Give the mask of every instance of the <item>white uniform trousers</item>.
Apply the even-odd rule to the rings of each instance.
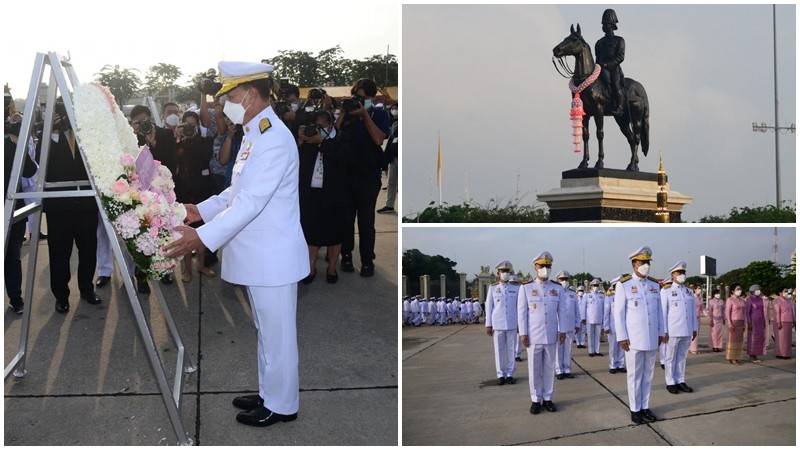
[[[532,344],[527,348],[529,376],[529,385],[532,402],[538,403],[543,400],[548,401],[552,400],[554,380],[554,369],[556,353],[556,343],[552,344]]]
[[[663,343],[659,345],[659,353],[660,363],[661,365],[665,365],[666,357],[666,344],[663,344]]]
[[[600,337],[602,326],[601,322],[597,324],[587,324],[588,340],[588,349],[589,353],[600,353]]]
[[[647,351],[629,349],[625,354],[625,360],[627,371],[627,385],[629,400],[629,407],[632,412],[636,412],[649,408],[649,399],[652,385],[652,381],[657,350]]]
[[[521,338],[519,334],[517,333],[515,344],[515,351],[514,353],[515,359],[520,357],[523,349],[524,347],[521,342]]]
[[[299,363],[296,326],[297,284],[272,287],[247,286],[255,326],[258,332],[258,348],[259,394],[264,401],[264,406],[270,410],[279,414],[288,415],[296,413],[299,409]]]
[[[575,341],[577,345],[585,345],[586,339],[586,324],[581,322],[580,327],[578,333],[576,333],[575,337]]]
[[[566,332],[566,338],[564,342],[556,345],[556,353],[555,374],[562,374],[571,373],[571,357],[572,343],[574,336],[574,332]]]
[[[446,316],[446,311],[442,311],[444,312],[438,313],[438,322],[440,325],[441,326],[446,324],[447,317]]]
[[[422,315],[420,312],[414,312],[413,315],[412,324],[415,326],[417,326],[421,324],[422,320],[421,321]]]
[[[670,336],[666,348],[665,371],[665,379],[667,385],[675,385],[685,382],[685,377],[686,361],[691,341],[691,336],[679,337]]]
[[[109,277],[112,275],[114,267],[114,258],[109,239],[104,226],[102,219],[98,216],[98,227],[96,232],[97,244],[96,256],[97,264],[97,275]],[[133,260],[126,248],[121,244],[123,252],[123,258],[131,276],[134,276],[134,265]]]
[[[624,367],[624,352],[619,344],[616,339],[616,333],[609,333],[608,336],[609,350],[608,348],[609,360],[609,369],[618,369]]]
[[[497,378],[513,376],[515,369],[514,348],[514,340],[518,338],[516,330],[500,330],[494,329],[493,334],[494,348],[496,368]]]

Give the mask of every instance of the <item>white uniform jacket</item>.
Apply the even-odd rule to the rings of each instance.
[[[587,324],[602,324],[603,322],[605,296],[598,288],[598,291],[594,293],[588,292],[583,295],[586,302],[586,318]]]
[[[578,305],[579,317],[580,321],[583,321],[587,319],[587,297],[585,292],[584,295],[580,297],[578,297]]]
[[[294,283],[307,276],[310,270],[307,246],[300,223],[298,187],[298,153],[296,144],[290,132],[274,113],[271,107],[267,107],[244,125],[245,132],[238,157],[234,166],[231,187],[197,205],[200,215],[206,223],[196,230],[204,245],[212,251],[224,247],[221,277],[230,283],[253,286],[281,286]],[[264,118],[272,125],[262,132],[265,125]]]
[[[562,309],[562,313],[565,317],[566,324],[574,324],[574,326],[566,328],[564,332],[574,332],[575,328],[579,328],[581,320],[579,309],[579,304],[577,294],[574,290],[568,288],[564,290],[564,299],[565,303]]]
[[[517,330],[517,297],[520,286],[517,284],[498,282],[491,285],[489,288],[485,304],[486,312],[485,326],[500,330]]]
[[[610,334],[616,334],[616,329],[614,325],[613,313],[614,297],[610,296],[605,296],[604,311],[603,330],[610,330]]]
[[[652,278],[640,278],[635,275],[625,275],[617,284],[615,289],[614,310],[614,316],[616,336],[617,341],[630,340],[630,349],[648,351],[658,349],[658,337],[664,335],[664,323],[660,301],[659,284]]]
[[[574,321],[568,322],[565,314],[567,306],[564,296],[564,291],[561,285],[551,280],[543,282],[537,279],[521,286],[518,297],[518,325],[520,335],[527,335],[531,345],[538,344],[558,344],[559,333],[565,333],[571,330],[574,331]]]
[[[661,288],[661,306],[666,328],[665,331],[671,337],[691,337],[693,332],[699,331],[699,324],[695,312],[695,301],[693,291],[684,285],[668,282]]]

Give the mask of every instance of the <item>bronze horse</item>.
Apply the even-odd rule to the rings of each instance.
[[[647,156],[649,148],[649,104],[645,88],[638,82],[629,78],[624,78],[624,87],[626,104],[621,115],[614,117],[621,131],[628,141],[631,151],[631,159],[626,171],[638,171],[638,147],[641,142],[643,155]],[[612,116],[613,100],[608,87],[599,79],[581,91],[580,95],[586,115],[582,118],[583,131],[584,155],[578,169],[587,168],[589,159],[589,131],[588,126],[590,117],[594,118],[597,130],[598,148],[598,159],[594,167],[600,169],[604,167],[603,132],[604,116]],[[595,64],[590,46],[583,40],[579,23],[576,30],[571,26],[569,35],[553,49],[554,58],[562,58],[573,55],[576,59],[572,74],[573,85],[578,86],[593,73]],[[562,67],[566,67],[562,60]]]

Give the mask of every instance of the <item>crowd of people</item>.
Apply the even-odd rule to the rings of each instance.
[[[493,338],[497,385],[515,384],[514,374],[523,349],[527,349],[532,414],[539,414],[542,408],[553,412],[558,410],[553,402],[554,379],[574,378],[571,372],[571,354],[574,349],[585,349],[589,357],[603,357],[600,344],[606,340],[609,374],[627,373],[631,420],[637,424],[658,420],[648,406],[657,354],[667,391],[673,394],[694,392],[685,379],[688,354],[699,354],[698,337],[702,316],[708,319],[708,346],[713,353],[725,352],[725,359],[738,366],[746,353],[752,363],[760,363],[772,340],[776,359],[792,359],[792,330],[796,327],[794,293],[793,288],[781,287],[771,297],[756,284],[750,285],[746,299],[739,283],[730,286],[731,296],[723,300],[719,289],[712,289],[707,308],[702,286],[686,284],[687,263],[678,260],[669,270],[669,275],[662,280],[648,276],[652,250],[642,246],[629,256],[633,272],[611,280],[607,290],[599,279],[592,280],[587,287],[571,285],[572,275],[565,269],[550,279],[553,255],[546,251],[534,258],[535,277],[531,280],[520,284],[509,261],[502,261],[495,266],[497,279],[488,289],[484,304],[474,298],[463,301],[440,298],[404,297],[402,312],[403,326],[411,326],[480,323],[481,310],[485,311],[486,333]],[[727,327],[726,345],[723,338]]]
[[[366,278],[375,275],[375,213],[393,212],[397,190],[398,104],[373,103],[379,90],[373,80],[361,79],[354,82],[349,99],[333,99],[321,88],[311,90],[307,99],[300,99],[298,86],[276,82],[272,81],[270,105],[294,136],[300,162],[298,173],[302,229],[307,243],[311,270],[301,282],[312,283],[316,275],[315,259],[322,246],[327,248],[326,282],[338,282],[337,263],[343,272],[354,272],[355,223],[358,227],[360,274]],[[234,168],[243,151],[242,142],[245,132],[242,124],[234,123],[225,112],[226,95],[217,96],[200,86],[199,101],[188,106],[168,101],[158,112],[145,105],[136,105],[130,111],[129,122],[140,146],[147,144],[154,158],[172,171],[177,202],[187,204],[198,204],[228,188],[234,176]],[[108,285],[114,268],[112,251],[94,199],[90,197],[44,198],[43,205],[49,236],[41,233],[40,238],[48,240],[51,291],[56,299],[55,311],[61,313],[69,312],[69,281],[73,275],[69,263],[74,245],[78,249],[79,261],[77,275],[81,298],[94,305],[102,302],[95,289]],[[63,104],[59,102],[55,108],[49,147],[47,182],[88,181],[88,176]],[[21,315],[24,303],[21,292],[21,246],[26,239],[24,221],[13,226],[5,257],[5,280],[11,308]],[[181,261],[180,276],[183,282],[191,282],[195,270],[206,277],[216,277],[217,251],[198,249]],[[7,193],[22,116],[13,110],[13,101],[6,93],[5,161]],[[39,123],[29,141],[21,190],[35,189],[44,138]],[[126,253],[126,263],[140,293],[150,293],[149,283]],[[384,173],[388,179],[387,203],[379,209],[376,204]],[[171,273],[160,280],[166,284],[173,283]],[[201,220],[189,225],[196,228],[205,223]],[[63,190],[69,187],[56,187],[45,190]]]

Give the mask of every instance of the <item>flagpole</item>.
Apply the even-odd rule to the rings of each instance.
[[[443,206],[442,205],[442,157],[440,130],[438,133],[438,153],[437,174],[437,178],[439,190],[439,207]]]

